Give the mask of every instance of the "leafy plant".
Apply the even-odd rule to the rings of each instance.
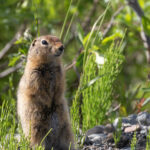
[[[116,148],[117,146],[117,145],[120,140],[122,132],[121,129],[122,123],[122,119],[120,118],[118,118],[118,125],[116,130],[114,134],[113,135],[114,140],[115,144]]]
[[[150,131],[148,131],[147,138],[146,146],[146,150],[149,150],[150,148]]]
[[[75,97],[71,111],[71,112],[73,119],[73,126],[76,131],[77,134],[80,127],[81,127],[84,131],[98,124],[100,124],[105,121],[105,115],[109,108],[110,108],[112,101],[113,84],[121,70],[121,67],[124,60],[124,58],[120,51],[120,46],[114,46],[114,44],[112,44],[109,49],[108,49],[104,52],[99,51],[95,52],[94,49],[90,49],[90,51],[87,56],[87,60],[85,65],[83,69],[84,71],[82,78],[80,82],[79,90],[81,95],[75,95],[78,97]],[[99,53],[102,53],[104,57],[100,56]],[[79,119],[81,116],[82,120]],[[97,59],[95,58],[98,57]]]
[[[134,132],[133,137],[131,143],[131,150],[136,150],[136,145],[137,141],[136,136],[136,132]]]

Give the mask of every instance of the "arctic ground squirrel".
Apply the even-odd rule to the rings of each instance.
[[[74,145],[73,134],[71,128],[70,120],[69,116],[68,107],[64,95],[65,82],[64,71],[62,65],[61,57],[64,50],[63,44],[61,42],[57,37],[49,35],[45,35],[47,36],[42,36],[35,39],[32,43],[29,49],[27,58],[27,62],[25,68],[24,73],[20,81],[17,94],[17,111],[25,136],[30,138],[31,147],[35,147],[36,145],[40,145],[41,141],[43,141],[42,145],[45,147],[45,150],[51,150],[53,147],[53,150],[68,150],[71,145],[71,149],[74,149]],[[43,139],[50,130],[50,132],[44,140]]]

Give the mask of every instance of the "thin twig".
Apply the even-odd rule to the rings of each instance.
[[[20,62],[15,66],[11,67],[0,73],[0,78],[6,77],[8,75],[14,72],[22,67],[22,62]]]
[[[0,52],[0,59],[2,59],[10,49],[18,38],[23,34],[26,28],[25,29],[26,25],[24,24],[22,25],[21,25],[18,31],[12,39],[13,40],[10,40]]]
[[[106,113],[106,115],[112,114],[111,113],[116,111],[120,108],[121,104],[118,105],[114,108]]]
[[[73,67],[75,66],[76,62],[76,60],[82,51],[84,49],[80,48],[77,53],[71,64],[65,67],[66,72],[67,71]]]
[[[73,67],[76,63],[76,61],[74,61],[64,69],[66,70],[64,71],[67,71]]]
[[[78,84],[80,80],[80,74],[76,66],[77,65],[73,65],[73,69],[76,74],[78,78]]]

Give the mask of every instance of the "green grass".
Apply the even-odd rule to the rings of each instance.
[[[147,150],[149,150],[150,148],[150,131],[149,131],[147,136],[146,149]]]
[[[93,126],[101,124],[106,118],[106,113],[109,109],[112,103],[113,84],[120,72],[124,58],[117,47],[111,46],[110,49],[106,50],[103,56],[104,56],[104,64],[97,65],[96,60],[96,56],[98,52],[94,52],[94,51],[88,54],[87,60],[86,64],[84,68],[84,73],[82,79],[82,84],[79,88],[80,94],[75,97],[71,111],[73,121],[73,126],[75,133],[78,133],[77,129],[82,128],[84,132],[88,129],[93,127]],[[93,79],[95,79],[93,84],[90,83],[93,82]],[[86,87],[87,88],[82,88],[82,87]],[[102,56],[99,58],[103,58]],[[82,116],[82,121],[81,119]]]
[[[17,150],[19,146],[20,148],[20,150],[30,150],[30,146],[29,139],[26,139],[23,133],[21,126],[16,117],[17,117],[16,110],[16,99],[12,98],[14,97],[13,94],[17,92],[13,90],[15,89],[14,88],[12,84],[12,78],[14,77],[10,77],[9,82],[9,91],[7,95],[5,92],[1,98],[3,102],[0,108],[0,128],[1,126],[0,135],[0,149],[9,150]],[[40,146],[36,148],[36,150],[40,150],[44,149]],[[19,137],[20,140],[15,136],[18,135],[19,135],[20,139]]]
[[[119,119],[118,122],[117,130],[116,131],[113,135],[114,140],[115,144],[116,148],[117,146],[117,145],[120,140],[122,132],[121,130],[122,122],[122,118],[117,118]]]
[[[136,150],[136,144],[137,142],[136,133],[135,131],[131,142],[131,150]]]

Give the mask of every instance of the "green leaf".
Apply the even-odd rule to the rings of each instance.
[[[131,14],[127,13],[125,16],[126,21],[129,23],[131,23],[132,18]]]
[[[145,92],[150,92],[150,88],[143,88],[141,89]]]
[[[84,33],[84,32],[80,24],[77,24],[77,29],[79,41],[82,43],[83,46]]]
[[[87,41],[88,41],[91,34],[91,32],[90,32],[84,37],[83,41],[83,45],[85,48]]]
[[[25,39],[24,41],[23,37],[19,38],[15,43],[16,44],[20,44],[25,43]]]
[[[97,45],[93,45],[91,49],[93,50],[91,51],[98,51],[100,49]]]
[[[76,64],[77,67],[81,67],[83,64],[83,62],[84,52],[83,52],[78,56]]]
[[[123,38],[123,36],[121,32],[118,32],[110,36],[105,38],[102,40],[102,44],[105,44],[111,41],[113,41],[117,38],[120,37],[118,38]]]
[[[20,56],[16,56],[9,60],[9,62],[8,66],[14,66],[16,62],[20,59],[21,56],[19,55]]]
[[[27,55],[27,52],[28,50],[24,48],[19,48],[19,50],[17,51],[21,52],[21,54]]]

